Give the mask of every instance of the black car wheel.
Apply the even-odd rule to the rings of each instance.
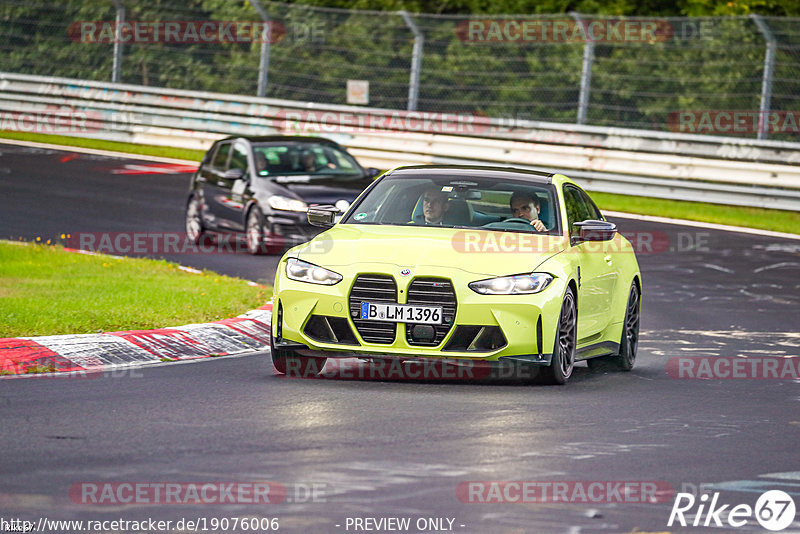
[[[245,231],[246,235],[247,247],[249,253],[255,255],[266,253],[264,223],[264,218],[259,208],[255,207],[248,214]]]
[[[185,219],[185,228],[188,240],[195,245],[199,244],[204,234],[204,229],[201,212],[202,208],[200,203],[196,196],[192,196],[187,205]]]
[[[542,382],[547,384],[562,385],[566,383],[572,374],[575,362],[577,331],[577,310],[573,290],[569,288],[564,297],[556,333],[553,353],[550,365],[542,369],[540,376]]]
[[[586,362],[592,371],[630,371],[634,365],[638,346],[639,334],[641,294],[637,284],[633,281],[630,289],[620,343],[619,354],[590,359]]]

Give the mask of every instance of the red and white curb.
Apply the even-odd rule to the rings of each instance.
[[[0,372],[4,375],[15,375],[66,372],[101,372],[118,368],[171,361],[187,360],[248,353],[268,350],[272,307],[271,303],[236,317],[210,323],[194,324],[150,330],[124,331],[95,334],[66,335],[10,338],[0,338]]]

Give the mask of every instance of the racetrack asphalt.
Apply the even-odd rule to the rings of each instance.
[[[720,493],[719,503],[754,505],[762,491],[777,488],[792,494],[799,508],[800,379],[677,379],[669,362],[679,358],[775,358],[796,363],[800,357],[800,244],[792,240],[620,219],[620,230],[643,243],[639,257],[644,283],[641,346],[636,368],[630,374],[592,373],[581,363],[567,387],[528,386],[517,381],[389,380],[332,378],[303,380],[274,377],[266,354],[129,370],[92,379],[16,379],[0,381],[0,405],[3,416],[0,505],[3,518],[100,520],[104,519],[278,517],[283,532],[353,532],[356,518],[452,518],[455,532],[699,532],[707,528],[667,526],[675,495],[658,493],[654,502],[583,502],[572,494],[572,502],[471,503],[459,489],[467,482],[525,481],[545,485],[567,481],[587,486],[593,481],[665,482],[674,492],[706,486]],[[112,170],[147,162],[0,145],[0,238],[49,239],[80,232],[181,232],[188,174],[113,175]],[[93,504],[78,492],[88,486],[119,487],[119,483],[214,483],[270,481],[288,492],[284,503],[238,504],[157,502]],[[183,264],[265,282],[271,282],[277,258],[238,254],[167,255]],[[744,527],[722,531],[765,532],[753,518]],[[305,491],[313,486],[319,490],[314,499]]]

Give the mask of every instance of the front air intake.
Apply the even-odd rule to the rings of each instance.
[[[357,277],[351,290],[349,300],[349,310],[354,324],[359,334],[364,341],[370,343],[389,344],[394,343],[397,326],[391,322],[359,320],[362,302],[381,303],[397,303],[397,287],[393,278],[387,275],[371,274],[362,274]]]
[[[443,310],[443,323],[438,325],[433,325],[434,334],[432,337],[416,335],[419,330],[418,325],[412,323],[406,325],[406,339],[410,345],[421,346],[438,346],[447,335],[453,325],[457,307],[456,295],[452,284],[449,280],[441,278],[415,278],[409,287],[407,304],[442,306]]]

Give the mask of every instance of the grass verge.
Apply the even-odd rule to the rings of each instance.
[[[201,274],[191,274],[179,269],[177,264],[159,260],[95,256],[66,252],[59,246],[53,246],[0,242],[0,337],[90,333],[105,331],[148,329],[211,321],[232,317],[265,304],[271,296],[271,288],[249,286],[246,281],[205,271]]]
[[[762,229],[780,232],[798,233],[800,226],[800,214],[782,210],[775,210],[663,199],[596,192],[592,192],[592,197],[601,209],[682,219]],[[205,151],[116,142],[56,135],[8,131],[0,131],[0,138],[5,138],[115,151],[141,155],[148,155],[200,161]]]
[[[97,139],[35,133],[0,130],[0,138],[54,144],[68,146],[129,153],[139,155],[164,157],[194,161],[200,161],[206,151],[189,149],[167,147],[151,145],[142,145]]]
[[[591,196],[602,210],[606,210],[665,217],[753,228],[797,234],[800,230],[800,213],[791,211],[722,205],[697,202],[671,200],[595,192],[591,192]]]

